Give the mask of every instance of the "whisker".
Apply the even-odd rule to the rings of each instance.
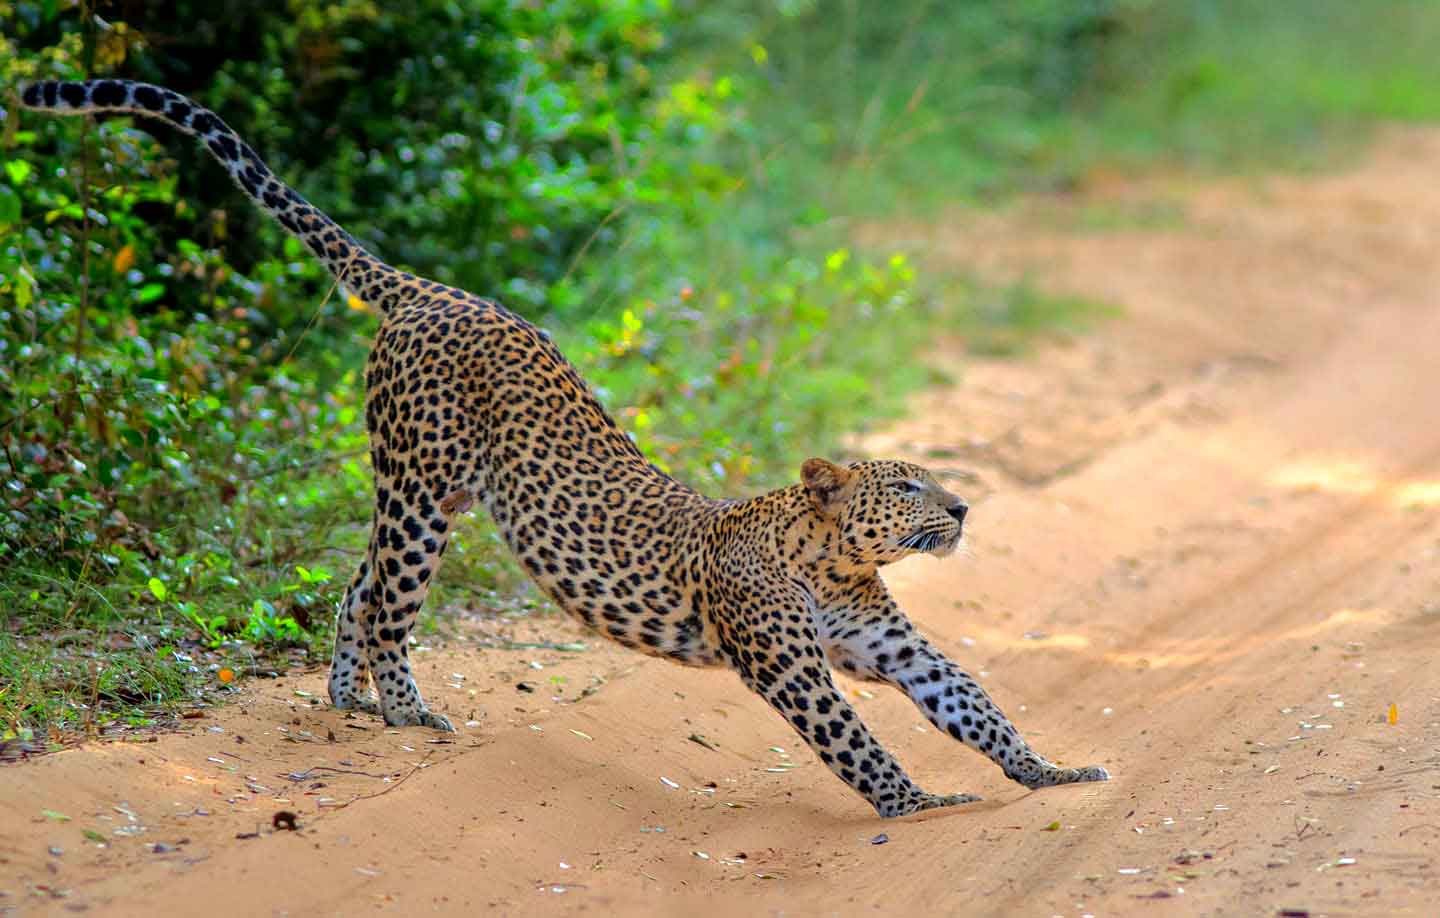
[[[926,530],[922,529],[901,538],[896,543],[901,547],[922,552],[930,552],[939,547],[945,540],[944,532],[937,530]]]

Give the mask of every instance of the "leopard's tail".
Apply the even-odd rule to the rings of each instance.
[[[98,112],[128,112],[168,121],[185,133],[196,136],[252,200],[302,242],[355,296],[384,314],[398,305],[417,283],[414,278],[387,265],[365,249],[345,230],[274,175],[261,159],[228,125],[212,112],[176,92],[147,83],[104,79],[83,82],[45,81],[28,84],[21,89],[21,101],[25,108],[71,115]]]

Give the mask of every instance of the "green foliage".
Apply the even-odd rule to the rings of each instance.
[[[195,95],[219,112],[302,192],[393,262],[444,282],[493,294],[529,315],[572,303],[557,286],[582,246],[604,251],[616,235],[606,218],[636,199],[660,197],[671,191],[650,180],[654,151],[672,125],[653,116],[654,67],[665,54],[665,0],[452,3],[429,0],[396,6],[360,0],[270,0],[236,7],[188,1],[140,4],[129,25],[146,39],[130,70],[133,74]],[[212,180],[195,201],[206,210],[223,206],[242,228],[227,251],[241,271],[273,256],[280,234],[207,165]],[[205,159],[199,150],[179,154],[186,163]]]
[[[258,647],[262,648],[275,646],[282,647],[305,644],[306,634],[293,616],[282,616],[277,613],[273,604],[263,599],[255,599],[252,605],[252,611],[243,631],[244,638]]]
[[[895,357],[913,353],[925,337],[925,306],[915,292],[913,269],[902,255],[878,264],[856,259],[844,248],[822,255],[742,266],[723,286],[695,289],[686,286],[662,299],[645,299],[622,311],[617,321],[591,321],[576,340],[563,342],[588,378],[603,382],[603,393],[655,463],[690,481],[712,481],[729,491],[738,483],[794,476],[802,452],[825,452],[863,421],[898,411],[902,394],[922,378],[919,365]]]

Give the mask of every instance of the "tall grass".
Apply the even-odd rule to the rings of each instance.
[[[1082,105],[1064,122],[1062,134],[1079,163],[1118,158],[1136,164],[1167,160],[1210,169],[1310,167],[1332,161],[1334,154],[1352,150],[1380,123],[1433,121],[1440,115],[1440,5],[1430,0],[1306,0],[1303,4],[1254,0],[1165,0],[1139,5],[1127,19],[1128,37],[1109,46],[1104,67]]]
[[[715,69],[745,73],[759,85],[745,139],[749,179],[765,193],[746,197],[735,210],[737,227],[789,219],[794,237],[842,230],[853,218],[935,215],[957,206],[980,206],[1017,193],[1071,187],[1098,166],[1140,169],[1176,165],[1209,170],[1310,167],[1334,161],[1382,124],[1440,119],[1440,4],[1429,0],[1304,0],[1110,0],[941,3],[936,0],[894,0],[883,7],[853,2],[757,4],[715,4],[699,24]],[[745,42],[716,40],[715,35],[746,35]]]

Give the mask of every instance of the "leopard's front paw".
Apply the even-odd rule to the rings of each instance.
[[[902,816],[933,809],[961,805],[980,801],[984,799],[974,794],[952,794],[948,795],[932,794],[922,792],[913,796],[898,807],[895,812],[881,815],[892,816]]]
[[[418,725],[427,727],[444,732],[452,733],[457,732],[450,721],[446,716],[426,710],[419,712]]]
[[[1067,768],[1055,766],[1041,759],[1013,771],[1007,771],[1007,776],[1031,790],[1064,784],[1103,781],[1109,780],[1111,774],[1102,766],[1090,766],[1078,768]]]
[[[1108,781],[1110,776],[1107,770],[1100,766],[1089,766],[1078,768],[1057,768],[1045,777],[1045,786],[1050,786],[1074,783]]]
[[[397,709],[391,709],[385,713],[385,720],[388,727],[427,727],[444,732],[456,732],[449,719],[443,715],[432,712],[424,708],[413,708],[408,711]]]

